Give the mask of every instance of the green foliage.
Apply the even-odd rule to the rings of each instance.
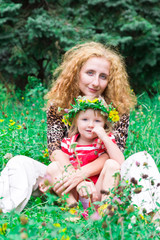
[[[160,151],[159,147],[160,137],[160,120],[159,116],[160,102],[160,96],[156,95],[153,99],[149,98],[148,93],[144,93],[138,96],[138,106],[136,110],[131,112],[131,117],[129,131],[129,136],[127,142],[127,146],[125,152],[125,156],[127,157],[134,153],[138,152],[139,151],[146,151],[150,153],[156,162],[156,163],[160,170]]]
[[[0,87],[3,91],[5,93],[1,95],[0,116],[0,143],[3,150],[0,154],[1,161],[0,168],[4,167],[10,156],[18,155],[19,154],[24,155],[38,159],[43,162],[48,163],[48,154],[46,138],[46,114],[44,110],[44,102],[43,97],[46,90],[41,85],[36,78],[33,82],[37,82],[37,86],[35,83],[35,87],[29,90],[27,85],[25,93],[19,92],[16,95],[8,94],[4,87],[0,85]],[[30,77],[29,82],[33,83],[32,77]]]
[[[159,71],[160,57],[160,4],[159,0],[142,0],[138,1],[130,0],[89,0],[85,1],[79,0],[75,1],[71,0],[59,0],[55,1],[45,0],[16,1],[6,0],[0,0],[0,7],[1,16],[0,23],[0,69],[1,73],[0,80],[14,83],[18,86],[25,87],[29,75],[35,76],[48,85],[52,77],[51,74],[58,64],[62,54],[71,47],[78,43],[92,40],[101,42],[105,44],[112,44],[125,58],[132,86],[138,91],[141,89],[149,89],[158,92],[153,83],[159,81],[160,69]]]

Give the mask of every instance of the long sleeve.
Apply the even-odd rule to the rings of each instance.
[[[120,119],[121,120],[117,122],[114,126],[112,132],[114,134],[116,141],[117,144],[119,148],[123,153],[125,148],[127,138],[128,136],[129,120],[129,115],[127,114],[123,114]]]
[[[57,113],[57,107],[56,107],[53,105],[51,105],[49,109],[47,111],[47,137],[48,149],[50,156],[54,150],[60,150],[61,148],[61,142],[63,138],[67,136],[67,129],[62,121],[62,116],[58,114]]]

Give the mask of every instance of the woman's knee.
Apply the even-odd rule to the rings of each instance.
[[[26,161],[31,159],[27,157],[22,155],[17,155],[13,157],[7,162],[6,167],[11,168],[13,167],[14,170],[17,166],[18,167],[25,166],[26,162],[28,163],[28,161]]]
[[[105,163],[103,168],[105,171],[108,170],[112,171],[116,171],[120,170],[120,164],[116,161],[112,159],[107,159]]]
[[[57,175],[60,171],[60,167],[57,162],[53,162],[47,166],[46,174],[53,176],[53,175]]]

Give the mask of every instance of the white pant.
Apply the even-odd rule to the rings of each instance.
[[[9,160],[9,161],[6,166],[1,173],[0,180],[0,208],[1,208],[3,212],[8,212],[14,209],[19,212],[22,211],[28,202],[33,192],[34,193],[38,188],[38,180],[45,175],[47,166],[26,156],[18,155]]]
[[[19,155],[14,157],[10,159],[6,166],[1,173],[0,180],[0,207],[3,212],[8,212],[14,209],[19,212],[22,211],[28,202],[31,196],[38,188],[38,183],[41,177],[45,176],[46,170],[46,166],[43,164],[28,157],[23,156]],[[157,208],[156,201],[160,203],[160,187],[157,187],[157,184],[160,183],[160,175],[154,161],[150,155],[143,152],[139,152],[131,156],[122,164],[121,173],[122,178],[129,180],[133,177],[138,181],[140,185],[144,185],[141,193],[137,194],[132,193],[132,202],[142,209],[145,208],[148,212],[152,211]],[[143,180],[142,174],[147,174],[148,178]],[[152,185],[150,180],[154,180],[154,185]],[[137,162],[139,162],[141,166],[137,166]]]
[[[156,165],[153,159],[148,153],[144,152],[139,152],[137,153],[132,155],[128,158],[126,160],[122,165],[121,168],[121,175],[122,179],[128,180],[130,181],[133,177],[136,181],[137,179],[138,184],[142,186],[142,190],[141,192],[137,194],[132,191],[132,203],[137,205],[140,209],[141,213],[144,207],[148,213],[159,207],[156,204],[157,201],[160,205],[160,186],[156,186],[158,184],[160,185],[160,174]]]

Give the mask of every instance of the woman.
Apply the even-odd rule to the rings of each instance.
[[[112,101],[113,106],[117,108],[121,117],[120,121],[114,126],[113,133],[115,136],[118,146],[123,153],[128,134],[129,116],[129,111],[136,104],[136,99],[130,88],[128,81],[128,77],[125,68],[124,62],[121,56],[116,52],[98,43],[91,42],[84,44],[78,45],[74,47],[65,54],[62,63],[55,73],[58,77],[51,90],[47,95],[48,101],[48,109],[47,113],[48,119],[48,147],[51,161],[58,161],[62,167],[69,165],[69,161],[65,154],[60,149],[61,140],[67,135],[67,130],[62,122],[62,114],[58,114],[57,107],[64,108],[71,108],[70,104],[74,104],[74,98],[78,98],[78,95],[88,95],[94,97],[101,95],[109,105]],[[107,158],[106,154],[104,154],[91,164],[92,165],[82,167],[81,171],[77,171],[67,178],[65,179],[66,193],[78,185],[85,177],[89,177],[101,172],[104,163]],[[64,182],[60,182],[56,186],[55,191],[60,192],[64,186]],[[116,169],[117,169],[117,166],[109,166]]]
[[[118,145],[123,153],[128,135],[129,115],[130,109],[134,107],[136,102],[136,97],[130,88],[123,58],[116,52],[98,43],[92,42],[84,44],[78,45],[74,47],[65,54],[61,65],[55,72],[55,76],[59,75],[55,83],[53,80],[53,86],[51,90],[47,95],[48,103],[48,110],[47,114],[48,118],[48,148],[51,157],[53,151],[60,148],[60,143],[62,139],[66,134],[65,130],[67,131],[61,121],[63,117],[57,113],[57,107],[66,108],[70,108],[70,104],[74,103],[74,99],[81,95],[97,96],[102,95],[107,103],[111,103],[112,102],[119,112],[121,117],[120,121],[114,127],[113,131]],[[58,132],[55,126],[53,129],[53,123],[56,123],[58,127]],[[88,74],[85,73],[88,69],[92,71]],[[91,69],[93,65],[94,69]],[[101,75],[101,69],[103,74]],[[97,78],[99,73],[99,79]]]
[[[65,108],[69,108],[70,105],[78,95],[89,95],[93,96],[102,95],[108,104],[112,102],[113,106],[117,108],[120,114],[120,120],[114,127],[112,131],[116,139],[117,144],[123,153],[128,134],[129,116],[130,108],[135,107],[136,99],[130,88],[128,81],[128,77],[125,68],[124,62],[121,56],[116,52],[98,43],[92,42],[75,46],[65,54],[62,63],[55,73],[55,76],[58,76],[56,81],[53,87],[47,96],[48,100],[47,121],[48,127],[48,131],[47,135],[48,139],[48,148],[51,160],[59,161],[62,167],[69,164],[69,162],[65,155],[60,149],[60,141],[66,136],[68,131],[62,122],[62,117],[58,111],[58,107]],[[21,211],[29,200],[33,191],[38,189],[38,183],[45,174],[46,170],[46,166],[27,157],[21,156],[16,156],[10,160],[5,168],[2,172],[0,180],[0,198],[2,195],[0,206],[4,212],[14,209]],[[96,159],[89,167],[85,166],[83,168],[83,173],[86,177],[94,175],[100,172],[106,159],[106,155],[104,154]],[[77,169],[76,173],[72,174],[72,177],[66,178],[66,191],[70,191],[72,189],[82,181],[82,175]],[[59,183],[57,187],[56,192],[60,191],[63,183]],[[112,163],[110,167],[114,168],[115,167]]]

